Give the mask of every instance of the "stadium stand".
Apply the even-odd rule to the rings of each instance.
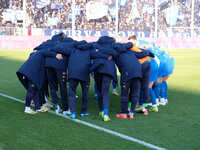
[[[26,8],[27,16],[26,18],[28,27],[36,28],[53,29],[72,29],[72,0],[46,0],[46,4],[38,3],[42,0],[26,0]],[[188,32],[191,26],[192,22],[192,12],[194,12],[194,27],[196,28],[200,27],[200,9],[199,11],[200,4],[200,0],[194,0],[194,11],[192,11],[192,0],[161,0],[158,4],[157,11],[158,9],[158,17],[157,27],[158,31],[161,30],[166,30],[170,27],[182,27],[178,29],[172,29],[175,31],[184,32]],[[155,0],[119,0],[119,30],[122,31],[133,30],[148,31],[150,32],[155,31],[156,20],[155,15]],[[76,15],[75,18],[75,29],[80,30],[115,30],[115,21],[116,17],[115,13],[116,9],[115,4],[116,0],[100,0],[108,10],[108,14],[99,19],[88,19],[87,12],[87,5],[90,1],[92,4],[92,0],[75,0],[75,5],[74,10]],[[20,13],[23,9],[23,0],[0,0],[0,27],[22,27],[22,20],[20,20]],[[19,14],[17,18],[15,14]],[[194,29],[198,31],[200,29]]]

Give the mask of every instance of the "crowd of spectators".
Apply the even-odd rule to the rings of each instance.
[[[86,3],[92,0],[76,0],[76,5],[79,9],[80,7],[80,15],[76,15],[75,23],[76,29],[81,30],[111,30],[115,30],[115,14],[112,16],[109,11],[108,15],[98,19],[94,19],[88,20],[86,14]],[[105,2],[103,3],[108,6],[110,10],[115,7],[115,0],[101,0]]]
[[[195,0],[194,11],[194,26],[196,27],[200,27],[200,8],[199,10],[200,6],[200,1],[199,0]]]
[[[49,3],[43,7],[39,8],[38,7],[34,0],[26,0],[26,9],[27,15],[26,17],[28,25],[34,28],[51,28],[68,29],[72,28],[72,0],[45,0]],[[119,22],[118,26],[120,31],[128,30],[155,31],[156,20],[155,15],[155,0],[119,0],[119,9],[118,13],[119,17]],[[192,22],[191,17],[192,19],[192,0],[162,0],[162,3],[159,3],[158,8],[157,24],[158,30],[166,30],[170,27],[190,27]],[[116,0],[99,0],[108,6],[109,10],[107,15],[99,19],[88,20],[86,14],[86,5],[90,0],[75,0],[75,29],[80,30],[115,30],[116,23],[115,21],[116,17],[115,13],[116,9],[115,4]],[[6,9],[17,10],[23,10],[23,0],[0,0],[0,26],[12,26],[22,25],[16,21],[4,21],[3,13]],[[200,0],[195,0],[194,15],[194,27],[200,27]]]
[[[12,11],[22,10],[23,6],[23,0],[0,0],[0,27],[4,26],[8,27],[12,27],[21,26],[21,24],[17,22],[17,19],[16,21],[14,17],[12,20],[6,21],[5,21],[3,17],[3,12],[4,14],[5,10],[14,10]]]
[[[44,7],[42,8],[38,8],[36,4],[34,4],[34,0],[27,0],[27,13],[30,20],[29,19],[29,23],[32,27],[37,28],[71,28],[71,19],[69,19],[69,15],[70,15],[72,11],[71,8],[71,1],[67,0],[56,0],[50,1],[50,3]]]

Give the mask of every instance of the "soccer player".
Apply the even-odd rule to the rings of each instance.
[[[90,53],[91,45],[89,44],[85,41],[80,41],[75,44],[74,48],[71,53],[69,59],[68,71],[69,87],[69,103],[71,114],[70,118],[75,119],[76,117],[76,106],[75,102],[76,98],[76,90],[79,83],[80,83],[82,91],[82,102],[81,113],[80,115],[81,117],[88,116],[87,109],[88,99],[88,95],[90,83],[90,69]],[[77,61],[80,62],[77,66]]]
[[[67,80],[67,67],[68,57],[64,55],[62,55],[62,59],[60,60],[50,57],[46,57],[45,61],[45,65],[47,72],[48,83],[50,88],[50,92],[54,105],[56,113],[60,113],[61,111],[61,109],[58,103],[59,97],[58,99],[57,91],[58,87],[57,89],[58,84],[59,86],[61,96],[63,113],[65,115],[69,115],[70,113],[68,105],[67,88],[66,84]],[[69,38],[67,38],[62,34],[60,34],[53,37],[56,37],[60,40],[54,40],[54,38],[52,38],[52,42],[55,44],[50,47],[51,50],[59,48],[59,44],[60,45],[63,43],[68,43],[73,42],[73,39]],[[56,81],[58,82],[55,82]]]
[[[103,59],[103,64],[102,66],[97,68],[94,72],[94,78],[97,86],[98,102],[99,107],[100,111],[100,115],[103,119],[104,121],[108,121],[110,120],[109,113],[110,99],[109,94],[109,90],[112,79],[113,80],[117,82],[117,77],[115,63],[114,59],[116,55],[116,51],[113,49],[112,45],[115,41],[116,40],[111,37],[105,36],[101,37],[100,37],[97,42],[96,41],[93,45],[96,51],[98,51],[101,53],[105,53],[105,52],[110,55],[109,56],[108,59]]]
[[[43,50],[39,51],[34,50],[30,55],[28,59],[19,69],[16,74],[24,87],[25,87],[27,91],[25,103],[25,110],[24,112],[28,114],[35,114],[38,112],[44,112],[48,110],[43,107],[41,109],[41,97],[40,97],[43,89],[45,77],[45,72],[44,61],[45,57],[49,56],[50,57],[55,57],[58,59],[62,59],[59,54],[47,50]],[[30,108],[31,102],[32,101],[34,101],[36,111],[35,111]]]
[[[154,112],[158,112],[158,103],[156,99],[156,97],[155,90],[152,88],[155,83],[157,80],[158,76],[159,62],[158,57],[157,59],[155,55],[155,58],[151,58],[151,66],[150,73],[149,88],[149,93],[152,101],[152,105],[150,109],[149,110],[149,111]]]
[[[122,43],[118,43],[114,45],[114,47],[118,53],[118,55],[116,63],[118,67],[121,74],[121,81],[120,79],[121,87],[121,113],[117,114],[116,115],[117,118],[121,118],[125,119],[128,117],[132,119],[134,118],[135,108],[137,103],[139,99],[140,89],[141,84],[140,81],[142,77],[142,68],[137,58],[141,58],[145,57],[149,55],[149,51],[140,52],[135,52],[130,50],[133,46],[133,44],[131,43],[121,44]],[[128,93],[130,89],[130,97],[131,103],[132,101],[131,108],[129,114],[128,113]]]
[[[112,94],[118,96],[119,96],[119,93],[117,91],[117,82],[113,80],[112,83],[113,91],[112,89]],[[117,66],[115,64],[116,68],[117,70]]]
[[[145,114],[143,115],[147,115],[148,113],[148,111],[143,104],[148,102],[149,96],[149,87],[148,89],[150,75],[150,71],[151,63],[150,58],[151,57],[147,56],[146,57],[138,59],[142,67],[142,71],[141,88],[141,92],[139,104],[141,107],[141,111]],[[137,37],[135,35],[128,37],[128,39],[131,43],[132,41],[133,47],[129,49],[135,52],[142,52],[142,50],[136,47],[137,43]]]
[[[159,95],[156,97],[160,98],[159,104],[162,105],[166,105],[168,103],[167,94],[168,87],[167,86],[167,80],[173,72],[174,66],[175,65],[174,58],[168,53],[164,51],[163,50],[162,54],[165,61],[164,62],[164,63],[161,76],[160,79],[160,83],[158,89],[157,95]]]

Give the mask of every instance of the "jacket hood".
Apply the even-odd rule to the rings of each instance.
[[[68,37],[62,40],[64,41],[61,42],[71,43],[69,42],[73,42],[75,41],[71,38]]]
[[[125,52],[129,49],[132,48],[133,45],[130,41],[129,43],[121,44],[123,43],[115,43],[114,42],[113,47],[117,52],[121,53]]]
[[[80,41],[75,42],[74,46],[76,46],[74,47],[80,50],[87,50],[92,48],[92,44],[90,43],[88,43],[84,40]]]
[[[62,31],[61,33],[54,35],[52,38],[53,41],[62,41],[62,34],[64,34]]]
[[[132,48],[133,46],[134,45],[130,42],[126,43],[125,42],[125,47],[128,49]]]
[[[97,42],[99,44],[111,44],[115,42],[115,39],[111,37],[107,36],[103,36],[99,38]]]

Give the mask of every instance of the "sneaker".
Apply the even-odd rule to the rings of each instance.
[[[82,117],[89,116],[89,113],[81,113],[80,116]]]
[[[99,111],[99,116],[103,118],[104,114],[104,112],[102,110],[100,113]]]
[[[110,121],[110,119],[108,115],[104,115],[103,117],[103,121],[108,122],[106,121]]]
[[[63,111],[63,115],[71,115],[71,114],[70,110],[66,110],[68,111]]]
[[[49,103],[45,103],[44,105],[43,103],[43,106],[49,108],[53,108],[53,105]]]
[[[168,99],[165,99],[165,103],[168,104]]]
[[[149,110],[149,111],[154,112],[158,112],[158,107],[156,106],[152,106]]]
[[[128,116],[131,120],[132,119],[134,118],[134,113],[129,113]]]
[[[37,112],[32,109],[25,109],[24,113],[31,114],[37,114]]]
[[[143,106],[139,105],[137,107],[136,105],[135,111],[140,112],[143,110]]]
[[[46,112],[44,110],[40,108],[41,109],[38,109],[35,111],[39,113],[40,112]]]
[[[152,103],[146,103],[147,106],[144,107],[147,107],[152,106]]]
[[[149,113],[147,109],[143,110],[142,111],[144,115],[148,115]]]
[[[73,112],[70,116],[71,119],[76,119],[76,114],[74,113]]]
[[[164,106],[165,104],[166,106],[166,102],[164,98],[161,98],[159,102],[159,104]]]
[[[46,112],[50,109],[44,106],[43,106],[39,109],[35,111],[40,112]]]
[[[113,90],[112,93],[114,95],[119,96],[119,95],[116,90]]]
[[[127,114],[121,113],[120,114],[116,114],[116,118],[128,119],[127,118]]]

